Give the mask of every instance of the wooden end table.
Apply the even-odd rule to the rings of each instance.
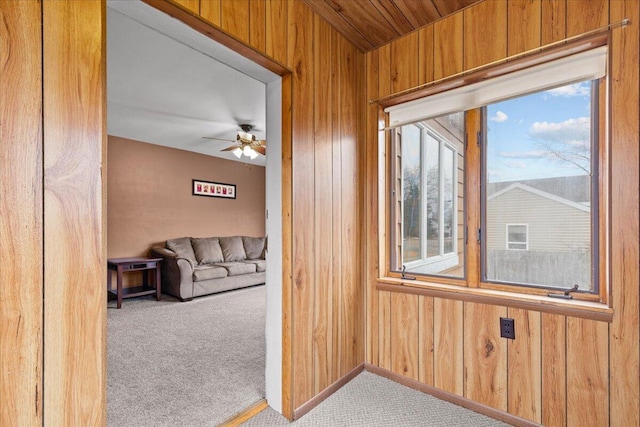
[[[108,294],[115,295],[117,299],[117,309],[121,308],[123,299],[147,295],[156,294],[156,301],[161,301],[161,278],[160,265],[162,258],[131,257],[129,258],[114,258],[108,259],[107,282],[107,288]],[[142,271],[143,278],[143,282],[141,286],[126,288],[122,288],[122,282],[123,272]],[[117,284],[115,292],[112,288],[111,279],[111,271],[116,271],[117,279]],[[149,286],[149,275],[155,270],[155,287]]]

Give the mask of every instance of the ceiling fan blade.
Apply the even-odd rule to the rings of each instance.
[[[222,151],[231,151],[237,148],[240,148],[236,145],[232,146],[219,150]]]
[[[263,155],[266,155],[266,147],[265,147],[261,145],[256,145],[258,144],[252,146],[252,148],[257,152]]]
[[[226,139],[213,137],[201,137],[204,139],[215,140],[227,142],[234,142],[234,141],[230,139]]]
[[[266,146],[267,141],[265,140],[257,140],[253,142],[263,147],[267,147]]]

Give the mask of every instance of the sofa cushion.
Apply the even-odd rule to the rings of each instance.
[[[167,240],[165,245],[167,249],[169,249],[176,253],[180,258],[184,258],[190,261],[192,265],[198,264],[192,247],[191,241],[189,237],[180,238]]]
[[[224,258],[225,263],[231,262],[242,261],[246,259],[246,255],[241,237],[239,236],[235,236],[231,237],[219,237],[219,243],[221,247]]]
[[[212,264],[222,262],[224,261],[222,250],[217,237],[213,237],[209,238],[191,238],[191,240],[195,256],[199,264]]]
[[[256,273],[256,265],[251,263],[239,262],[226,262],[224,263],[219,263],[215,266],[220,266],[225,268],[228,272],[228,276],[235,276],[245,274]]]
[[[245,260],[244,263],[250,263],[255,265],[256,267],[256,271],[259,272],[265,272],[266,270],[266,261],[264,260]]]
[[[194,267],[193,278],[194,282],[213,279],[217,279],[227,277],[227,269],[218,266],[204,265],[198,265]]]
[[[265,243],[265,239],[263,238],[247,237],[243,236],[242,239],[244,248],[246,255],[246,259],[253,260],[263,258],[263,254]]]

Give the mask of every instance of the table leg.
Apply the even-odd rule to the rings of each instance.
[[[117,309],[120,309],[122,305],[123,296],[122,289],[122,277],[123,275],[122,266],[118,265],[117,270]]]
[[[156,291],[156,300],[159,301],[161,300],[161,272],[160,265],[156,265],[155,271],[156,275],[155,279]]]

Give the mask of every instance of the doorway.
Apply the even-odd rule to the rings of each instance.
[[[235,69],[264,83],[266,88],[267,119],[266,128],[266,138],[269,142],[269,154],[266,158],[265,170],[266,180],[266,234],[268,238],[266,294],[266,398],[269,405],[280,412],[282,411],[282,281],[283,274],[282,259],[283,244],[282,237],[282,148],[280,142],[282,138],[282,83],[281,78],[221,45],[217,45],[208,52]],[[144,25],[159,31],[175,40],[179,37],[180,27],[185,25],[178,21],[165,15],[141,2],[108,2],[107,7],[116,8],[122,13],[132,16]],[[202,49],[204,41],[212,46],[216,43],[192,30],[179,42],[196,45],[195,49]]]

